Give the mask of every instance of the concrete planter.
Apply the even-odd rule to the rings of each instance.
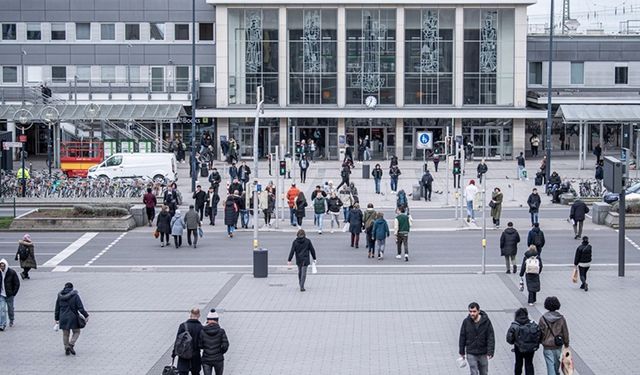
[[[121,217],[100,217],[68,218],[64,217],[56,218],[31,218],[26,214],[15,219],[11,224],[9,230],[24,231],[128,231],[136,227],[136,223],[134,218],[131,214]]]
[[[625,228],[640,228],[640,214],[629,214],[627,213],[625,217]],[[605,224],[613,228],[618,228],[619,218],[619,214],[616,212],[609,212],[605,219]]]

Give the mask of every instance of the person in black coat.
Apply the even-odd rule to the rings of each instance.
[[[574,257],[574,265],[578,268],[581,284],[580,288],[585,290],[585,292],[588,291],[587,275],[592,259],[592,247],[589,242],[589,238],[587,236],[583,236],[581,245],[577,249]]]
[[[198,339],[198,347],[202,352],[201,359],[204,375],[212,375],[213,369],[216,375],[222,375],[224,367],[224,354],[228,351],[229,343],[225,330],[219,326],[219,317],[215,309],[212,309],[207,316],[206,324],[203,328]]]
[[[539,209],[541,204],[541,200],[536,188],[533,188],[532,191],[527,200],[527,202],[531,219],[531,224],[533,225],[539,222]]]
[[[207,195],[202,189],[201,185],[197,185],[196,190],[193,195],[192,197],[195,201],[195,209],[199,216],[200,221],[204,220],[203,219],[204,214],[204,210],[206,202]]]
[[[511,273],[511,266],[513,269],[513,274],[517,273],[516,257],[517,253],[517,246],[520,241],[520,237],[518,231],[514,228],[512,222],[508,222],[507,227],[501,235],[500,240],[500,246],[501,254],[505,259],[506,269],[506,273],[509,274]]]
[[[532,228],[529,232],[527,238],[527,246],[535,245],[538,253],[540,257],[544,246],[546,242],[544,232],[539,228],[539,224],[535,223]]]
[[[201,364],[201,357],[198,343],[199,337],[203,327],[199,320],[200,316],[200,312],[199,308],[192,308],[190,311],[190,318],[186,321],[180,324],[176,335],[176,339],[182,333],[186,330],[188,330],[192,338],[192,351],[193,355],[190,359],[184,358],[178,356],[177,369],[180,375],[188,375],[189,371],[193,375],[200,374]],[[174,346],[171,357],[174,358],[177,356],[175,346]]]
[[[5,300],[1,303],[6,303],[7,307],[7,315],[3,313],[0,317],[0,331],[4,331],[6,327],[6,315],[9,317],[9,326],[12,327],[14,320],[14,298],[18,293],[20,286],[20,280],[16,271],[9,267],[8,262],[4,259],[0,259],[0,282],[0,300]]]
[[[171,216],[173,217],[177,208],[178,208],[178,198],[177,193],[173,187],[172,185],[168,185],[163,197],[163,204],[169,207],[169,211]]]
[[[306,238],[306,234],[303,229],[299,229],[297,233],[297,238],[293,241],[288,260],[288,265],[290,267],[294,254],[296,258],[296,264],[298,268],[298,278],[301,293],[305,291],[304,285],[306,280],[307,268],[310,264],[310,258],[313,258],[314,262],[317,260],[315,250],[310,240]]]
[[[211,172],[211,173],[208,178],[209,181],[211,186],[214,190],[217,193],[222,179],[220,173],[216,170],[218,169],[214,167]]]
[[[543,266],[542,261],[538,252],[535,245],[530,245],[528,249],[524,255],[520,272],[520,276],[521,278],[526,275],[525,279],[528,292],[528,302],[530,306],[534,305],[536,301],[536,293],[540,291],[540,274],[542,270]],[[538,273],[526,272],[526,263],[528,258],[537,258],[539,265]]]
[[[234,195],[230,194],[227,198],[225,202],[224,209],[224,222],[227,227],[227,231],[229,238],[233,238],[233,233],[237,224],[238,214],[239,216],[239,207],[236,202]]]
[[[213,187],[209,187],[206,199],[205,210],[206,215],[210,218],[210,225],[215,226],[215,219],[217,215],[218,205],[220,201],[220,197],[217,191]]]
[[[55,321],[58,326],[63,332],[63,343],[65,347],[65,355],[71,354],[76,355],[74,346],[81,332],[80,321],[80,314],[84,317],[84,321],[88,322],[89,315],[85,309],[78,293],[74,288],[72,283],[67,282],[62,290],[58,295],[55,307]],[[71,330],[73,334],[70,340],[69,336]]]
[[[351,234],[351,247],[359,248],[359,238],[363,228],[363,213],[360,208],[358,203],[354,203],[353,207],[350,210],[348,224],[349,222],[349,231]]]
[[[297,221],[297,227],[301,227],[303,219],[305,216],[305,208],[306,208],[308,204],[304,194],[301,190],[295,200],[295,214]]]
[[[588,207],[581,199],[577,198],[572,205],[570,211],[570,215],[569,217],[572,222],[573,227],[574,231],[574,239],[579,239],[582,235],[583,224],[585,219],[586,213],[590,212]]]
[[[161,247],[169,244],[171,232],[171,215],[169,211],[169,206],[163,205],[160,213],[159,214],[156,222],[157,226],[156,230],[160,233]]]
[[[495,349],[495,333],[491,322],[486,312],[480,310],[480,306],[475,301],[468,305],[469,314],[463,321],[461,326],[459,338],[459,353],[462,358],[466,358],[472,373],[488,374],[488,360],[493,357]]]

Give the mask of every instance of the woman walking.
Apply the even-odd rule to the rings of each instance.
[[[224,211],[224,221],[227,228],[227,233],[229,238],[232,238],[236,226],[239,213],[239,208],[235,198],[233,194],[229,194],[225,202]]]
[[[18,241],[18,249],[14,260],[20,260],[20,266],[23,270],[19,275],[24,279],[30,279],[29,272],[32,269],[37,269],[37,263],[35,257],[34,249],[34,245],[31,238],[29,234],[24,234],[23,239]]]
[[[147,188],[146,193],[143,197],[143,203],[145,204],[145,208],[148,221],[148,225],[150,228],[155,217],[155,208],[157,204],[157,200],[155,195],[152,192],[152,188]]]
[[[359,207],[359,203],[354,203],[353,207],[350,211],[349,216],[349,230],[351,234],[351,247],[359,248],[359,238],[363,228],[363,213]]]
[[[171,233],[174,239],[174,243],[176,248],[180,248],[182,245],[182,238],[184,231],[186,227],[186,223],[182,217],[180,210],[176,210],[174,216],[171,220],[170,225],[171,223]]]
[[[306,238],[306,234],[303,229],[299,229],[297,233],[297,238],[293,241],[288,260],[288,266],[291,266],[291,262],[295,253],[296,260],[296,264],[298,268],[298,276],[300,291],[303,292],[305,291],[304,285],[306,280],[307,268],[310,264],[310,256],[312,257],[314,262],[317,260],[315,250],[310,240]]]
[[[500,220],[502,207],[503,195],[499,187],[494,188],[494,189],[490,203],[491,209],[491,215],[493,223],[497,230],[500,226]]]
[[[531,307],[536,303],[536,293],[540,291],[540,279],[539,275],[543,267],[541,259],[535,245],[530,245],[524,256],[520,272],[520,276],[521,278],[526,275],[525,279],[528,292],[528,303]]]
[[[266,189],[259,193],[259,209],[263,212],[264,216],[265,226],[271,226],[271,215],[274,209],[275,203],[275,197],[270,186],[267,186]]]
[[[172,231],[171,224],[171,216],[170,211],[168,206],[163,205],[161,211],[158,216],[156,224],[157,226],[156,230],[159,232],[160,236],[161,243],[161,247],[169,246],[170,242],[170,236]]]
[[[529,319],[527,308],[519,308],[515,313],[515,318],[507,332],[506,339],[507,343],[514,346],[513,351],[515,355],[515,360],[514,375],[521,375],[524,364],[525,375],[534,375],[533,357],[540,344],[541,338],[541,330],[538,324]]]
[[[63,342],[66,355],[77,355],[74,347],[80,334],[81,330],[85,326],[88,321],[89,315],[83,306],[82,301],[78,293],[74,288],[72,283],[67,282],[62,291],[58,294],[55,309],[55,320],[56,324],[63,332]],[[69,338],[71,332],[74,334]]]
[[[340,228],[339,217],[340,211],[340,207],[342,207],[343,203],[337,196],[335,192],[332,192],[327,202],[328,206],[328,213],[330,216],[331,229],[331,233],[335,232],[333,228],[335,223],[337,228]]]
[[[303,219],[305,216],[305,209],[308,205],[304,194],[301,190],[295,200],[295,214],[297,221],[297,225],[299,229],[301,228]]]
[[[592,259],[592,247],[589,243],[589,238],[585,235],[582,239],[582,243],[576,250],[574,258],[574,265],[578,268],[581,284],[580,289],[584,289],[586,293],[588,290],[587,275]]]

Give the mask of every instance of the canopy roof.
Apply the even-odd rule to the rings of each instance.
[[[26,109],[31,113],[32,121],[42,121],[42,112],[45,107],[53,107],[59,112],[59,121],[87,120],[94,120],[98,121],[103,120],[113,120],[161,121],[177,120],[181,116],[186,116],[186,113],[182,105],[176,104],[125,104],[103,105],[97,106],[98,110],[93,116],[87,109],[91,104],[73,105],[50,105],[38,104],[34,105],[0,105],[0,119],[6,119],[10,121],[14,119],[15,113],[21,109]]]
[[[615,122],[619,123],[626,122],[640,122],[640,105],[561,105],[556,113],[556,117],[562,117],[565,123],[608,122]]]

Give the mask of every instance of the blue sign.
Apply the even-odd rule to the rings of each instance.
[[[433,149],[433,133],[431,132],[418,132],[417,135],[416,140],[417,140],[416,144],[416,148],[419,149]]]

